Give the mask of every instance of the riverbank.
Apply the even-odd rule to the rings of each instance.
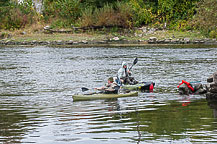
[[[14,32],[1,32],[0,45],[9,46],[15,45],[34,46],[38,45],[41,46],[68,46],[73,47],[73,46],[77,47],[78,46],[82,47],[91,46],[133,46],[156,45],[187,45],[185,44],[192,45],[209,45],[213,46],[217,45],[216,39],[206,38],[198,32],[192,31],[181,32],[177,31],[167,30],[159,30],[151,28],[149,29],[145,27],[134,30],[133,32],[127,29],[118,32],[106,31],[90,31],[80,32],[65,30],[56,30],[44,29],[35,33],[28,31],[22,30]]]

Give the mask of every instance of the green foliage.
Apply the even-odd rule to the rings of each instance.
[[[88,26],[92,26],[95,25],[95,20],[96,22],[94,15],[94,11],[93,7],[87,7],[89,8],[85,8],[82,12],[82,15],[79,22],[81,24],[78,24],[84,27]]]
[[[103,6],[107,4],[111,5],[118,1],[119,0],[81,0],[81,2],[83,5],[83,7],[87,7],[92,6],[90,7],[100,8],[105,7]]]
[[[210,36],[214,38],[216,37],[217,28],[217,24],[216,19],[217,21],[217,15],[216,11],[217,7],[217,1],[215,0],[205,0],[207,1],[202,1],[198,3],[198,6],[197,13],[193,19],[193,20],[192,24],[195,29],[200,29],[205,35]]]
[[[10,0],[0,0],[0,7],[4,6],[8,6],[10,2]]]
[[[10,34],[6,32],[2,32],[0,35],[0,39],[3,39],[9,37]]]
[[[133,11],[133,21],[135,22],[134,24],[135,26],[139,26],[143,24],[149,24],[155,17],[156,16],[152,13],[152,9],[151,7],[147,7],[149,6],[144,2],[142,1],[144,0],[130,0],[129,2],[132,7]]]
[[[209,33],[209,37],[212,38],[217,38],[217,30],[213,30]]]
[[[0,29],[18,29],[34,23],[36,21],[41,20],[45,20],[45,22],[50,23],[52,27],[71,27],[71,25],[84,26],[107,26],[120,27],[130,28],[136,26],[149,25],[160,28],[165,27],[165,23],[167,24],[167,28],[180,31],[198,29],[208,36],[215,38],[216,36],[216,23],[217,15],[216,11],[217,7],[217,0],[145,0],[72,0],[43,0],[43,9],[42,18],[34,9],[32,0],[24,0],[24,2],[18,5],[17,0],[0,0]]]
[[[66,23],[65,24],[61,24],[58,26],[62,26],[66,27],[69,26],[73,23],[80,17],[81,13],[81,9],[80,0],[59,0],[55,1],[51,0],[44,0],[44,7],[43,14],[45,18],[46,21],[53,21],[51,20],[58,22],[56,23],[60,23],[58,21],[62,20]]]
[[[175,25],[182,25],[183,28],[183,24],[187,19],[192,18],[195,12],[195,3],[199,0],[191,0],[193,1],[185,0],[145,0],[147,1],[139,0],[128,0],[131,5],[133,9],[133,17],[136,26],[141,26],[139,25],[146,24],[161,25],[161,23],[163,23],[167,22],[168,24]]]
[[[80,25],[84,27],[87,26],[111,26],[126,27],[130,27],[132,26],[132,22],[131,7],[126,3],[120,2],[118,2],[114,5],[105,4],[102,8],[95,9],[92,7],[86,8],[82,14],[81,18],[80,19]]]
[[[23,2],[19,4],[15,2],[7,2],[7,4],[1,5],[0,10],[1,15],[0,16],[1,23],[0,24],[0,29],[18,29],[24,27],[29,24],[31,24],[36,20],[37,14],[34,9],[33,6],[33,4],[31,0],[24,0]]]
[[[199,1],[197,0],[190,0],[192,1],[186,0],[158,0],[158,13],[160,17],[161,15],[164,21],[173,20],[186,20],[188,18],[192,17],[195,11],[194,10],[195,2]]]

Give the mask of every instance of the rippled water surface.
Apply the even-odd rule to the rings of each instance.
[[[61,48],[39,47],[30,47],[0,48],[0,143],[41,143],[52,144],[65,143],[88,144],[109,144],[113,143],[124,144],[147,143],[213,143],[217,142],[217,113],[215,109],[216,105],[210,105],[206,100],[205,95],[201,95],[179,96],[177,90],[177,86],[183,79],[189,81],[200,81],[205,84],[207,78],[217,69],[217,48],[179,48],[172,46],[170,48],[162,47],[143,47],[113,48],[97,47],[99,48]],[[153,93],[139,93],[139,97],[131,97],[123,98],[73,102],[72,95],[81,91],[81,87],[93,88],[104,85],[108,76],[115,76],[123,61],[127,61],[130,66],[136,56],[139,60],[132,70],[135,78],[140,81],[153,81],[157,84]]]

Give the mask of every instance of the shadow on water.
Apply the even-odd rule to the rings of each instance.
[[[0,142],[7,143],[90,143],[122,143],[126,144],[139,143],[210,143],[217,142],[217,133],[216,105],[212,103],[207,103],[204,95],[179,96],[177,90],[177,86],[182,80],[193,81],[201,81],[205,83],[208,76],[216,71],[217,55],[217,48],[192,48],[188,47],[180,48],[176,48],[172,47],[140,47],[118,48],[59,48],[39,47],[25,48],[21,47],[11,48],[0,48]],[[82,87],[92,88],[102,86],[106,81],[109,76],[115,76],[123,61],[127,61],[130,66],[137,56],[139,60],[132,70],[135,78],[140,81],[153,81],[157,84],[153,93],[139,93],[139,97],[133,97],[113,99],[73,102],[72,94],[80,92]]]

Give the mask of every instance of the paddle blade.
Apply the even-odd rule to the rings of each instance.
[[[89,89],[84,87],[80,88],[82,89],[82,92],[88,91]]]
[[[138,58],[136,57],[133,63],[134,66],[138,61]]]

